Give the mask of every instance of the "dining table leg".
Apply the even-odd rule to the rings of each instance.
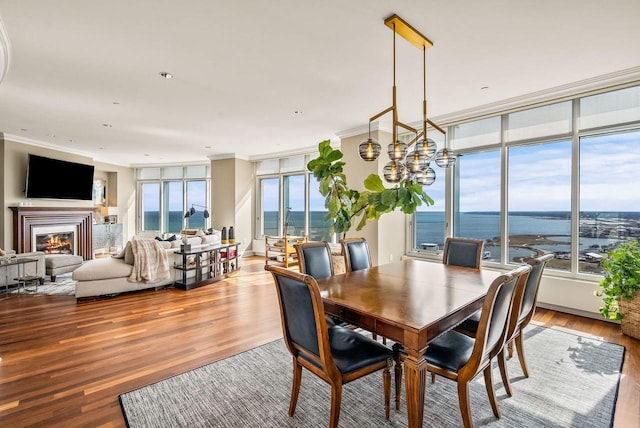
[[[421,353],[411,353],[404,359],[405,386],[408,417],[408,428],[421,428],[423,423],[425,390],[426,384],[426,368],[427,364]]]

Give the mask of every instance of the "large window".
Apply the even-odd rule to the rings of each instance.
[[[142,222],[141,220],[140,230],[145,231],[160,231],[160,183],[156,182],[151,183],[142,183],[140,187],[141,191]]]
[[[519,262],[526,258],[550,252],[556,254],[556,258],[549,263],[549,267],[570,271],[571,239],[571,140],[549,143],[521,146],[509,148],[508,157],[508,262]]]
[[[310,240],[317,241],[331,241],[329,233],[330,223],[324,220],[327,211],[324,207],[324,198],[320,195],[317,182],[314,177],[306,172],[306,165],[312,156],[296,156],[278,160],[269,160],[258,162],[256,172],[258,179],[258,184],[260,205],[257,228],[258,232],[256,238],[261,238],[265,235],[279,235],[285,233],[298,236],[307,235]]]
[[[259,217],[261,227],[260,230],[262,235],[279,235],[280,231],[279,226],[280,213],[279,178],[262,178],[260,182],[261,208],[261,214]]]
[[[415,233],[410,252],[423,253],[422,249],[440,249],[446,233],[454,236],[485,239],[484,261],[504,265],[518,263],[527,257],[548,253],[556,254],[546,267],[560,276],[576,276],[588,280],[590,274],[602,274],[601,261],[608,251],[621,242],[640,238],[640,199],[635,188],[640,178],[640,85],[508,113],[448,127],[449,146],[462,154],[452,171],[451,186],[445,190],[439,176],[434,186],[424,190],[436,200],[436,206],[420,208],[414,217]],[[454,220],[451,228],[446,227],[449,218]]]
[[[640,237],[640,198],[637,187],[640,182],[640,150],[638,149],[640,141],[640,131],[634,131],[580,138],[580,194],[579,239],[580,243],[579,272],[602,274],[601,260],[611,248],[622,242]]]
[[[204,210],[212,211],[209,205],[209,167],[204,165],[199,166],[152,168],[141,168],[137,170],[138,184],[138,203],[140,215],[137,230],[142,231],[155,231],[165,233],[178,233],[184,228],[209,228],[209,219],[204,218]],[[185,212],[192,207],[195,209],[195,214],[185,218]]]
[[[434,204],[430,206],[422,205],[417,209],[415,216],[415,233],[414,240],[416,247],[421,250],[432,251],[442,250],[444,245],[446,230],[445,207],[445,170],[435,167],[436,175],[436,179],[433,184],[424,187],[425,192],[434,200]]]
[[[485,253],[483,257],[486,260],[500,261],[501,257],[500,223],[500,181],[501,177],[500,164],[500,150],[491,150],[474,153],[466,153],[460,158],[456,168],[458,185],[454,197],[454,236],[481,239],[485,240]]]

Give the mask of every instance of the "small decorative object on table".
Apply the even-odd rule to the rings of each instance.
[[[191,246],[192,245],[188,244],[188,240],[187,236],[184,236],[182,239],[182,243],[180,246],[180,251],[183,252],[187,252],[191,250]]]
[[[222,228],[221,237],[221,243],[224,244],[228,244],[229,242],[228,238],[227,229],[228,228],[224,227]]]
[[[235,243],[235,238],[234,229],[232,225],[229,229],[228,234],[228,242],[231,243]]]

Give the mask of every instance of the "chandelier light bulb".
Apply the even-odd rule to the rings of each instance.
[[[392,161],[385,165],[383,170],[383,174],[386,181],[390,183],[397,183],[401,181],[405,176],[406,171],[405,166],[400,162],[396,161]]]
[[[388,146],[388,154],[389,158],[393,161],[400,161],[404,159],[406,155],[407,151],[407,145],[403,142],[397,141],[394,143],[390,143]]]
[[[445,148],[438,151],[436,155],[435,161],[438,166],[443,168],[447,168],[452,166],[456,164],[457,158],[457,154],[451,150]]]
[[[366,141],[362,142],[359,146],[359,154],[361,158],[366,161],[375,161],[378,157],[380,153],[381,149],[381,145],[374,140],[369,137]]]

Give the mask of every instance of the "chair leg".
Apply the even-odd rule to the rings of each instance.
[[[435,383],[436,378],[436,374],[435,373],[431,373],[431,382],[434,383]]]
[[[296,408],[301,383],[302,367],[294,357],[293,366],[293,376],[291,396],[290,403],[289,412],[289,416],[293,416]]]
[[[332,385],[331,398],[331,411],[329,425],[330,428],[337,428],[340,414],[341,399],[342,389],[342,384]]]
[[[55,282],[56,280],[56,275],[50,275],[50,278],[51,282]]]
[[[508,352],[509,359],[513,357],[513,340],[507,344]]]
[[[492,373],[492,368],[490,363],[484,370],[484,376],[487,393],[493,412],[496,418],[500,418],[501,415],[500,412],[497,401],[493,384]]]
[[[396,410],[400,410],[400,402],[402,383],[402,365],[400,359],[399,353],[394,354],[395,366],[394,372],[395,376],[394,383],[395,381],[395,402]]]
[[[388,420],[390,416],[390,405],[391,383],[391,378],[390,369],[393,364],[392,360],[389,358],[387,366],[383,371],[383,382],[384,398],[384,402],[385,416]]]
[[[372,339],[376,341],[377,341],[377,335],[376,333],[372,333]]]
[[[522,368],[525,377],[529,378],[529,374],[526,362],[525,357],[523,346],[523,339],[522,332],[519,332],[517,336],[515,338],[516,347],[520,364]]]
[[[458,385],[458,389],[459,405],[463,422],[464,428],[471,428],[473,427],[471,415],[471,409],[469,399],[469,388],[468,381],[462,382],[459,378],[457,385]]]
[[[512,392],[509,379],[506,363],[505,351],[504,348],[497,354],[497,358],[501,376],[504,387],[507,394],[510,398],[512,396]]]

